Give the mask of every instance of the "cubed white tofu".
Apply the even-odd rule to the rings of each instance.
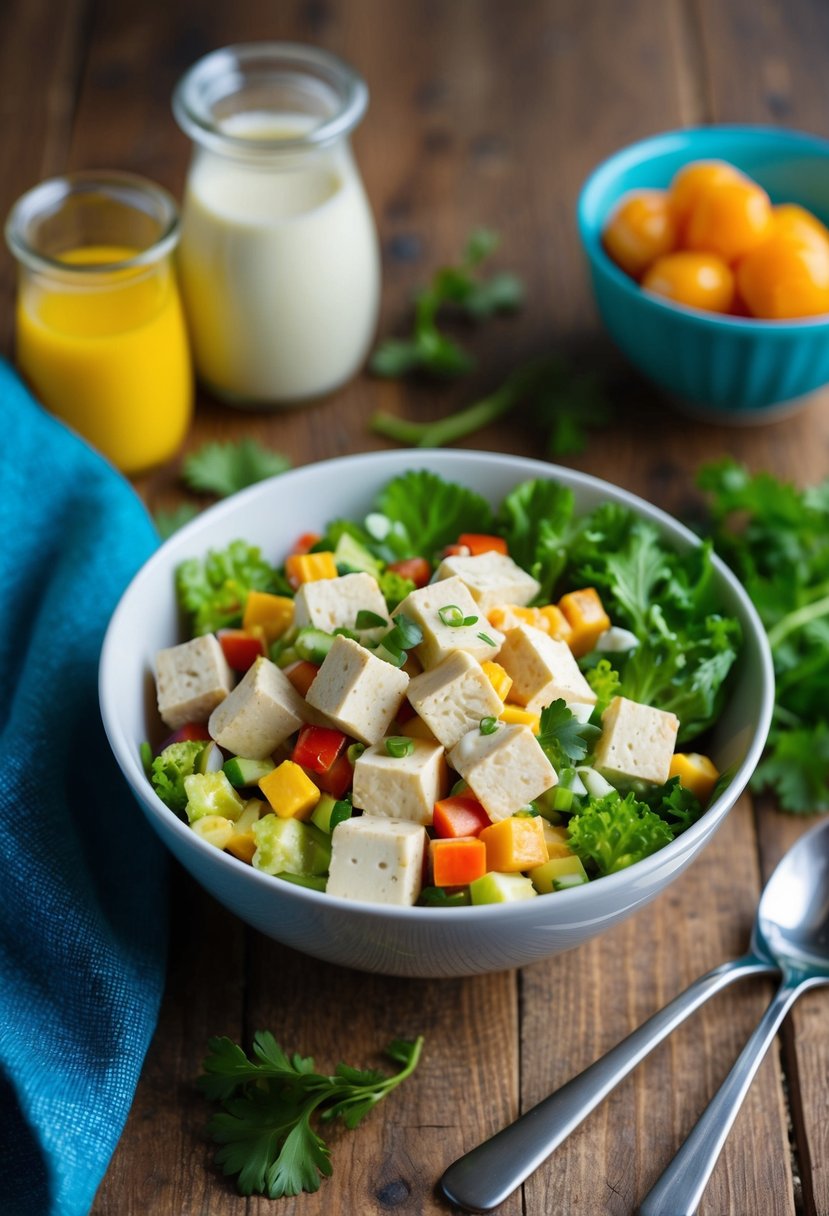
[[[352,800],[354,806],[373,816],[406,820],[425,825],[432,824],[434,803],[448,792],[448,772],[443,745],[412,737],[412,753],[398,758],[388,754],[384,739],[369,748],[357,759],[354,769]]]
[[[448,754],[449,763],[467,783],[494,823],[509,817],[540,795],[557,784],[558,778],[554,768],[539,745],[530,728],[523,725],[502,725],[494,732],[485,736],[479,729],[467,733]]]
[[[384,624],[360,630],[360,637],[369,640],[374,640],[387,631],[391,624],[385,600],[376,580],[370,574],[361,572],[348,574],[334,579],[321,579],[302,584],[297,591],[294,602],[294,624],[298,627],[310,625],[330,633],[339,628],[355,629],[357,615],[362,610],[370,611],[383,619]]]
[[[614,785],[625,785],[640,782],[661,784],[667,781],[680,721],[674,714],[618,696],[612,700],[602,716],[602,733],[596,746],[594,756],[595,768]]]
[[[353,639],[340,635],[335,639],[307,693],[306,700],[311,707],[321,712],[343,731],[369,745],[381,739],[395,716],[405,695],[409,682],[409,675],[380,658]]]
[[[326,893],[336,897],[375,903],[408,906],[414,905],[420,895],[427,835],[424,827],[411,821],[363,815],[343,821],[336,826],[331,837],[332,851]]]
[[[433,668],[454,651],[463,650],[479,660],[496,658],[503,641],[503,635],[490,624],[460,578],[452,577],[415,590],[404,599],[396,611],[412,619],[422,630],[423,640],[414,650],[425,670]],[[456,609],[463,618],[474,618],[469,625],[448,625],[441,619],[440,612],[445,609]]]
[[[264,759],[303,724],[303,700],[282,670],[262,655],[253,663],[240,682],[210,716],[208,727],[212,736],[219,746],[237,755],[254,759]]]
[[[436,580],[443,580],[455,576],[463,581],[484,616],[495,606],[503,604],[527,605],[540,592],[540,583],[523,569],[507,555],[493,551],[471,556],[457,555],[446,557],[437,569]]]
[[[225,699],[233,686],[235,676],[226,661],[221,646],[214,634],[208,634],[160,651],[156,655],[156,685],[159,716],[173,730],[189,722],[206,722],[217,705]]]
[[[410,682],[407,695],[410,703],[438,740],[447,748],[453,747],[465,733],[478,727],[483,717],[500,717],[503,705],[491,682],[483,671],[479,662],[465,651],[455,651],[432,669],[414,677]]]
[[[520,625],[508,631],[497,660],[513,680],[509,697],[532,712],[537,712],[557,699],[570,703],[595,704],[597,698],[581,671],[568,645],[529,625]]]

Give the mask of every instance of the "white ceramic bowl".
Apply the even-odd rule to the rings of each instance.
[[[653,899],[689,865],[717,830],[749,779],[766,740],[773,700],[773,676],[769,650],[761,623],[740,584],[721,562],[715,565],[724,610],[740,619],[745,641],[730,699],[715,732],[712,756],[719,767],[737,766],[730,786],[692,827],[659,852],[621,872],[557,894],[511,904],[452,908],[392,908],[337,899],[263,874],[202,840],[158,799],[143,773],[138,749],[144,739],[159,739],[153,675],[155,652],[182,639],[174,591],[174,570],[180,561],[241,538],[261,546],[266,557],[279,562],[301,532],[319,529],[335,517],[363,517],[378,490],[390,479],[410,468],[428,467],[445,478],[467,484],[497,504],[516,483],[532,477],[552,478],[572,488],[579,513],[608,500],[622,503],[653,522],[679,551],[698,544],[692,533],[664,513],[624,491],[589,476],[536,461],[486,453],[457,451],[391,451],[343,458],[308,466],[259,484],[207,510],[161,546],[128,586],[110,622],[101,656],[99,686],[103,719],[112,750],[145,816],[176,858],[218,901],[256,929],[300,951],[345,966],[397,975],[447,977],[514,968],[568,950],[602,932]]]

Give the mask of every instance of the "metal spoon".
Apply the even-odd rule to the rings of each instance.
[[[727,1077],[667,1169],[662,1174],[639,1207],[640,1216],[694,1216],[722,1148],[751,1083],[786,1014],[799,996],[809,989],[829,983],[829,823],[823,823],[803,837],[776,868],[759,908],[755,935],[761,940],[768,955],[776,960],[782,975],[781,985]]]
[[[486,1213],[501,1204],[660,1042],[706,1001],[738,978],[777,973],[791,952],[776,954],[781,939],[801,941],[805,936],[818,945],[818,959],[825,969],[829,950],[829,937],[826,924],[829,914],[829,820],[800,839],[779,863],[762,894],[747,954],[707,973],[593,1064],[505,1128],[449,1166],[439,1184],[445,1196],[459,1208]],[[759,1060],[759,1055],[713,1153],[712,1164],[702,1181],[703,1187]],[[642,1216],[656,1216],[660,1211],[682,1216],[673,1190],[669,1206],[641,1208]],[[764,1052],[795,995],[786,987],[788,998],[772,1029],[764,1031]],[[653,1202],[665,1203],[664,1189]],[[686,1157],[682,1170],[686,1176],[690,1168]],[[699,1150],[699,1146],[689,1151],[689,1157]],[[778,1009],[777,997],[771,1007]]]

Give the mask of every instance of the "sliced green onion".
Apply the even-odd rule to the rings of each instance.
[[[355,742],[349,746],[346,753],[349,764],[353,766],[366,749],[365,745],[359,742]]]
[[[325,632],[315,627],[304,627],[299,630],[293,647],[300,658],[319,664],[323,662],[334,642],[334,635]]]
[[[463,623],[464,618],[463,613],[459,606],[452,604],[448,604],[438,609],[438,616],[443,624],[450,627],[460,627]]]
[[[486,716],[480,720],[479,728],[482,735],[490,735],[496,732],[498,728],[498,720],[492,716]]]
[[[388,634],[387,638],[382,640],[377,646],[374,651],[375,655],[379,658],[389,663],[393,666],[399,668],[403,667],[408,657],[406,651],[388,644]]]
[[[377,613],[366,609],[362,609],[357,612],[355,623],[355,628],[359,630],[373,628],[387,625],[387,618],[381,616]]]
[[[493,647],[497,645],[496,643],[490,636],[483,632],[478,632],[477,637],[485,643]]]
[[[462,779],[458,779],[451,788],[450,793],[450,797],[454,797],[466,793],[469,788],[468,783]]]
[[[387,643],[391,640],[393,646],[398,646],[403,649],[408,650],[422,642],[423,638],[423,632],[419,625],[403,613],[398,613],[394,618],[394,627],[382,640]]]
[[[385,739],[385,748],[388,755],[394,758],[400,759],[412,754],[414,751],[414,743],[412,738],[405,736],[391,736]]]

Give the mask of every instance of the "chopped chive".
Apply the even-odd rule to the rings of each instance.
[[[498,720],[493,716],[485,716],[480,721],[479,727],[481,735],[490,735],[496,732],[498,728]]]
[[[387,619],[376,613],[370,610],[362,609],[357,612],[355,623],[355,628],[359,630],[384,626],[387,624]]]
[[[353,766],[366,749],[365,745],[359,742],[355,742],[349,746],[346,753],[349,764]]]
[[[414,743],[411,737],[404,736],[391,736],[385,739],[385,748],[388,755],[394,758],[403,758],[413,753],[414,749]]]
[[[407,650],[419,644],[423,639],[423,634],[419,625],[403,613],[398,613],[394,618],[394,627],[382,641],[386,642],[392,636],[395,644]]]
[[[490,636],[483,632],[478,632],[477,637],[485,643],[491,646],[495,647],[496,643]]]

